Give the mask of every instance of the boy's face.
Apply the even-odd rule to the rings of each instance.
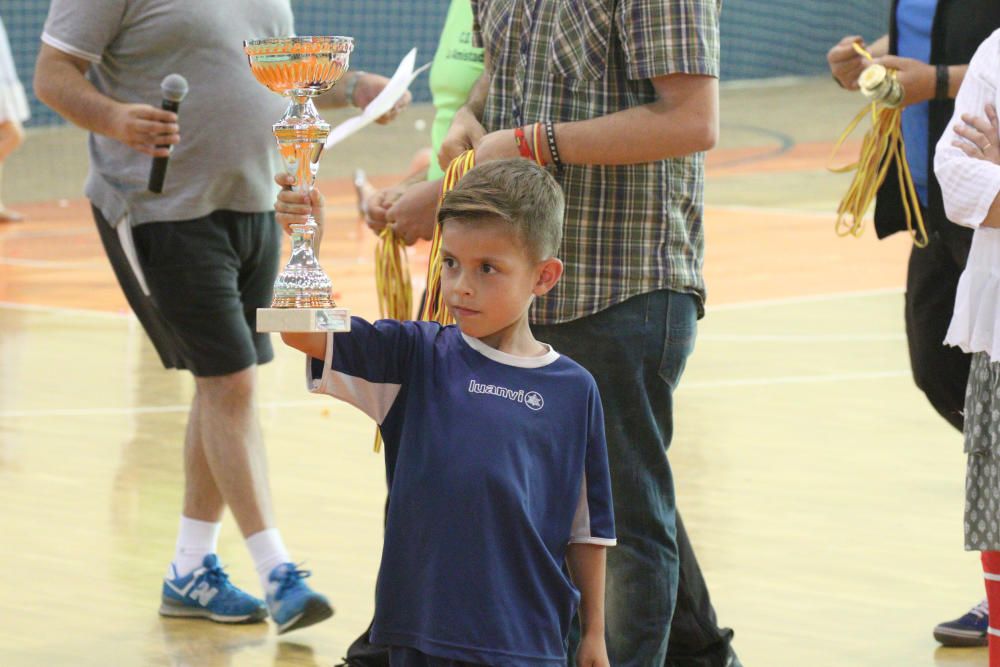
[[[442,235],[442,295],[461,330],[467,335],[482,339],[504,331],[524,318],[535,295],[545,294],[555,283],[561,273],[561,263],[554,259],[535,261],[523,245],[503,222],[469,225],[453,222],[445,222]],[[551,263],[559,264],[556,276],[552,276]]]

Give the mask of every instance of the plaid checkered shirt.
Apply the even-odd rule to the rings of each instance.
[[[475,40],[484,47],[492,69],[490,86],[482,121],[488,132],[542,121],[567,122],[591,119],[655,101],[658,97],[649,78],[676,73],[719,76],[719,0],[473,0]],[[703,219],[704,154],[626,166],[566,166],[557,177],[566,194],[567,212],[561,256],[566,273],[555,289],[534,303],[531,322],[543,324],[566,322],[599,312],[634,296],[662,289],[697,294],[704,303],[705,287],[702,272],[704,250]]]

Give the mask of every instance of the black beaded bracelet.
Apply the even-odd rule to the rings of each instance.
[[[548,144],[553,164],[560,170],[562,167],[562,162],[558,152],[554,131],[554,123],[551,121],[546,121],[544,124]]]
[[[939,64],[936,67],[936,75],[935,98],[937,100],[945,100],[949,99],[949,71],[947,65]]]

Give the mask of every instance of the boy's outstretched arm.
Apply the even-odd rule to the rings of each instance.
[[[572,580],[581,593],[579,614],[582,634],[576,662],[578,667],[610,667],[605,638],[605,592],[606,546],[584,543],[571,543],[567,550],[566,560]]]
[[[327,334],[323,333],[302,333],[282,332],[281,337],[284,343],[307,354],[311,357],[318,359],[324,359],[326,355]]]

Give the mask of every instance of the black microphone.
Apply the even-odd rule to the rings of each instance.
[[[164,110],[176,113],[179,109],[180,103],[189,91],[188,83],[184,77],[178,74],[168,74],[161,83],[161,88],[163,97],[161,107]],[[154,157],[151,167],[148,184],[148,191],[155,193],[162,193],[169,157]],[[157,145],[157,148],[167,148],[169,145]]]

